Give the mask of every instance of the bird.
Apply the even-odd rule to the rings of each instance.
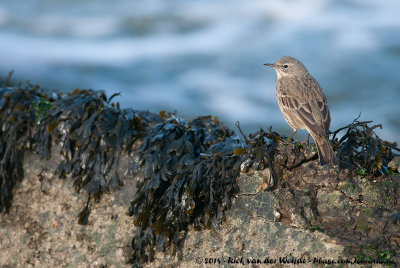
[[[289,138],[290,141],[296,133],[298,129],[303,129],[309,132],[315,141],[319,158],[320,165],[330,164],[337,165],[338,161],[336,156],[331,147],[327,136],[329,130],[331,119],[327,99],[318,81],[310,74],[306,68],[298,59],[288,56],[284,56],[274,63],[266,63],[265,65],[274,68],[277,74],[276,93],[277,100],[281,111],[286,121],[293,130],[293,134]]]

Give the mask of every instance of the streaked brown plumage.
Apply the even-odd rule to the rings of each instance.
[[[276,94],[279,106],[287,122],[294,132],[290,138],[292,138],[299,128],[307,130],[311,135],[316,143],[320,162],[322,165],[326,163],[335,164],[339,163],[329,143],[327,136],[329,129],[331,119],[328,105],[326,97],[319,84],[308,72],[304,65],[299,61],[292,57],[286,56],[279,59],[275,64],[264,64],[271,67],[276,70],[278,78],[276,86]]]

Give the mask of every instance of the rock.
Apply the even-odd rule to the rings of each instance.
[[[389,162],[388,167],[392,169],[393,170],[397,170],[398,173],[400,173],[400,156],[396,156],[398,157],[395,157]]]
[[[144,267],[200,267],[213,263],[227,266],[239,262],[248,263],[262,261],[279,263],[285,257],[292,260],[311,262],[345,259],[352,260],[357,257],[359,245],[367,246],[385,239],[399,248],[399,225],[387,220],[396,206],[394,201],[399,199],[394,195],[398,188],[398,184],[373,183],[364,178],[348,179],[349,173],[332,170],[332,176],[327,177],[325,168],[315,170],[305,163],[301,175],[300,169],[286,174],[279,182],[279,186],[272,191],[263,191],[262,186],[268,171],[252,171],[241,174],[237,181],[240,189],[233,201],[231,209],[226,212],[225,220],[217,229],[196,231],[192,228],[188,231],[180,256],[172,257],[169,251],[156,253],[155,260]],[[132,218],[126,215],[129,199],[135,189],[135,177],[125,177],[124,185],[117,190],[103,196],[99,202],[90,205],[89,225],[79,225],[77,216],[87,200],[86,195],[76,193],[70,180],[61,180],[53,177],[54,168],[60,160],[58,152],[59,147],[54,146],[50,160],[41,160],[34,154],[26,154],[24,162],[25,179],[15,189],[13,205],[8,214],[2,215],[0,229],[0,262],[1,266],[52,267],[67,265],[75,267],[130,267],[125,262],[132,234],[135,230]],[[393,200],[380,198],[381,193],[389,196],[393,195]],[[125,157],[121,166],[125,165],[129,161]],[[397,175],[392,181],[400,180]],[[383,204],[387,208],[382,210]]]
[[[388,148],[382,147],[379,139],[366,135],[372,131],[365,122],[357,122],[364,130],[353,128],[345,145],[336,142],[335,146],[341,150],[342,167],[320,166],[312,145],[284,143],[278,133],[260,131],[245,145],[229,130],[219,125],[210,117],[201,117],[190,122],[164,112],[159,117],[135,111],[122,111],[106,103],[107,97],[92,91],[75,92],[71,98],[61,98],[57,101],[41,100],[48,107],[42,113],[41,123],[36,123],[31,100],[43,96],[34,91],[23,90],[7,97],[7,112],[0,113],[4,128],[0,140],[0,159],[13,166],[0,165],[0,206],[8,212],[0,215],[0,266],[11,267],[129,267],[131,262],[147,267],[201,267],[211,265],[226,266],[271,264],[277,266],[298,264],[321,266],[353,262],[362,266],[371,262],[396,266],[400,261],[400,174],[391,172],[384,173],[393,154]],[[366,158],[347,154],[358,147],[360,136],[370,140],[371,147]],[[58,132],[53,132],[59,114],[63,116]],[[12,141],[14,132],[18,133],[17,146]],[[69,113],[75,106],[74,117],[70,122]],[[162,216],[170,222],[158,221]],[[169,231],[169,227],[175,228],[178,232]]]
[[[124,259],[121,255],[123,248],[129,245],[131,237],[126,235],[134,231],[131,217],[127,216],[126,212],[131,192],[135,190],[134,177],[125,177],[125,185],[115,192],[105,195],[98,203],[92,205],[88,225],[79,225],[77,216],[87,200],[87,195],[75,192],[71,180],[63,180],[53,177],[54,171],[61,159],[58,146],[53,146],[52,157],[48,160],[41,160],[34,154],[25,154],[24,167],[25,179],[15,188],[13,204],[8,213],[1,216],[0,227],[0,237],[6,239],[0,239],[0,266],[19,267],[57,267],[68,265],[75,267],[107,267],[111,265],[119,267],[124,265]]]

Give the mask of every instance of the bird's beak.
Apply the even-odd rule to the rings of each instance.
[[[267,66],[275,68],[273,67],[275,67],[275,63],[270,64],[272,63],[266,63],[263,65]]]

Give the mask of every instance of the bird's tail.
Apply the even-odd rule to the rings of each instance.
[[[321,165],[327,164],[331,164],[338,165],[338,160],[335,154],[330,145],[328,138],[325,136],[315,135],[311,134],[313,137],[316,143],[316,145],[318,152],[319,157],[319,161]]]

